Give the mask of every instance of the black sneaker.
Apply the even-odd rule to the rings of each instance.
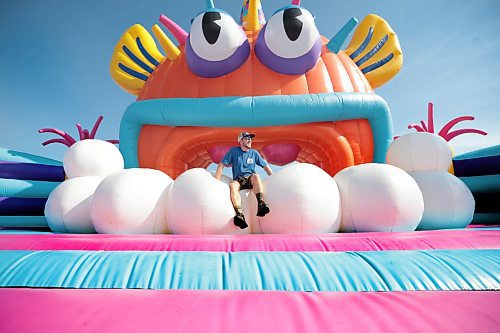
[[[239,213],[234,216],[233,221],[234,225],[240,228],[240,229],[244,229],[248,227],[248,224],[246,223],[244,215],[241,213]]]
[[[270,212],[270,208],[269,207],[265,202],[262,202],[258,204],[258,210],[256,215],[259,217],[263,217]]]

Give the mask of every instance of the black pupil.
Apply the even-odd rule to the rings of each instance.
[[[291,41],[296,41],[300,35],[303,27],[303,22],[296,17],[302,16],[302,12],[300,8],[289,8],[284,11],[283,18],[283,22],[286,34]]]
[[[221,14],[218,12],[206,12],[203,17],[202,22],[202,28],[204,36],[208,43],[212,45],[216,43],[218,39],[220,34],[221,28],[215,21],[221,19]]]

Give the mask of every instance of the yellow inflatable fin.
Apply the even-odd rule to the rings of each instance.
[[[164,57],[159,51],[153,38],[145,28],[138,24],[131,27],[123,34],[114,50],[110,66],[111,75],[115,82],[126,91],[137,96],[147,80],[156,67],[163,61]]]
[[[373,88],[377,88],[391,79],[398,73],[402,66],[403,58],[401,47],[396,34],[386,21],[377,15],[370,14],[362,21],[356,30],[352,39],[345,51],[358,66],[365,75]]]

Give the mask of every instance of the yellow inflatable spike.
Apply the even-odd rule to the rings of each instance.
[[[377,88],[391,79],[398,73],[402,66],[403,58],[401,47],[396,34],[386,21],[377,15],[370,14],[362,21],[356,30],[352,39],[349,45],[345,51],[358,66],[365,75],[373,88]]]
[[[260,0],[249,0],[249,5],[247,18],[246,30],[249,31],[255,31],[260,29],[259,19],[258,14],[258,9],[260,4]]]
[[[157,66],[163,61],[164,57],[157,48],[156,44],[153,38],[145,28],[137,24],[128,29],[122,36],[115,47],[111,61],[110,68],[111,75],[115,82],[126,91],[135,95],[138,95],[148,78]]]
[[[449,173],[453,175],[454,175],[454,169],[453,160],[448,170]],[[455,155],[454,149],[455,148],[451,147],[452,153],[452,158],[456,156]]]
[[[179,49],[170,39],[156,23],[152,28],[154,34],[158,40],[160,44],[164,50],[166,54],[168,59],[171,61],[175,60],[180,54],[181,53]]]

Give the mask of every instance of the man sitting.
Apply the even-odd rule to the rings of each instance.
[[[241,132],[238,137],[239,146],[231,148],[219,164],[216,173],[215,178],[220,180],[222,173],[224,167],[232,166],[233,181],[230,184],[230,197],[236,214],[233,220],[234,224],[242,229],[248,228],[241,206],[241,198],[239,191],[243,189],[252,189],[256,196],[258,203],[257,216],[262,217],[270,212],[270,208],[264,201],[264,196],[262,183],[259,175],[255,173],[255,166],[256,164],[263,168],[268,175],[272,175],[272,171],[267,163],[256,150],[251,148],[252,140],[256,135],[246,132]]]

